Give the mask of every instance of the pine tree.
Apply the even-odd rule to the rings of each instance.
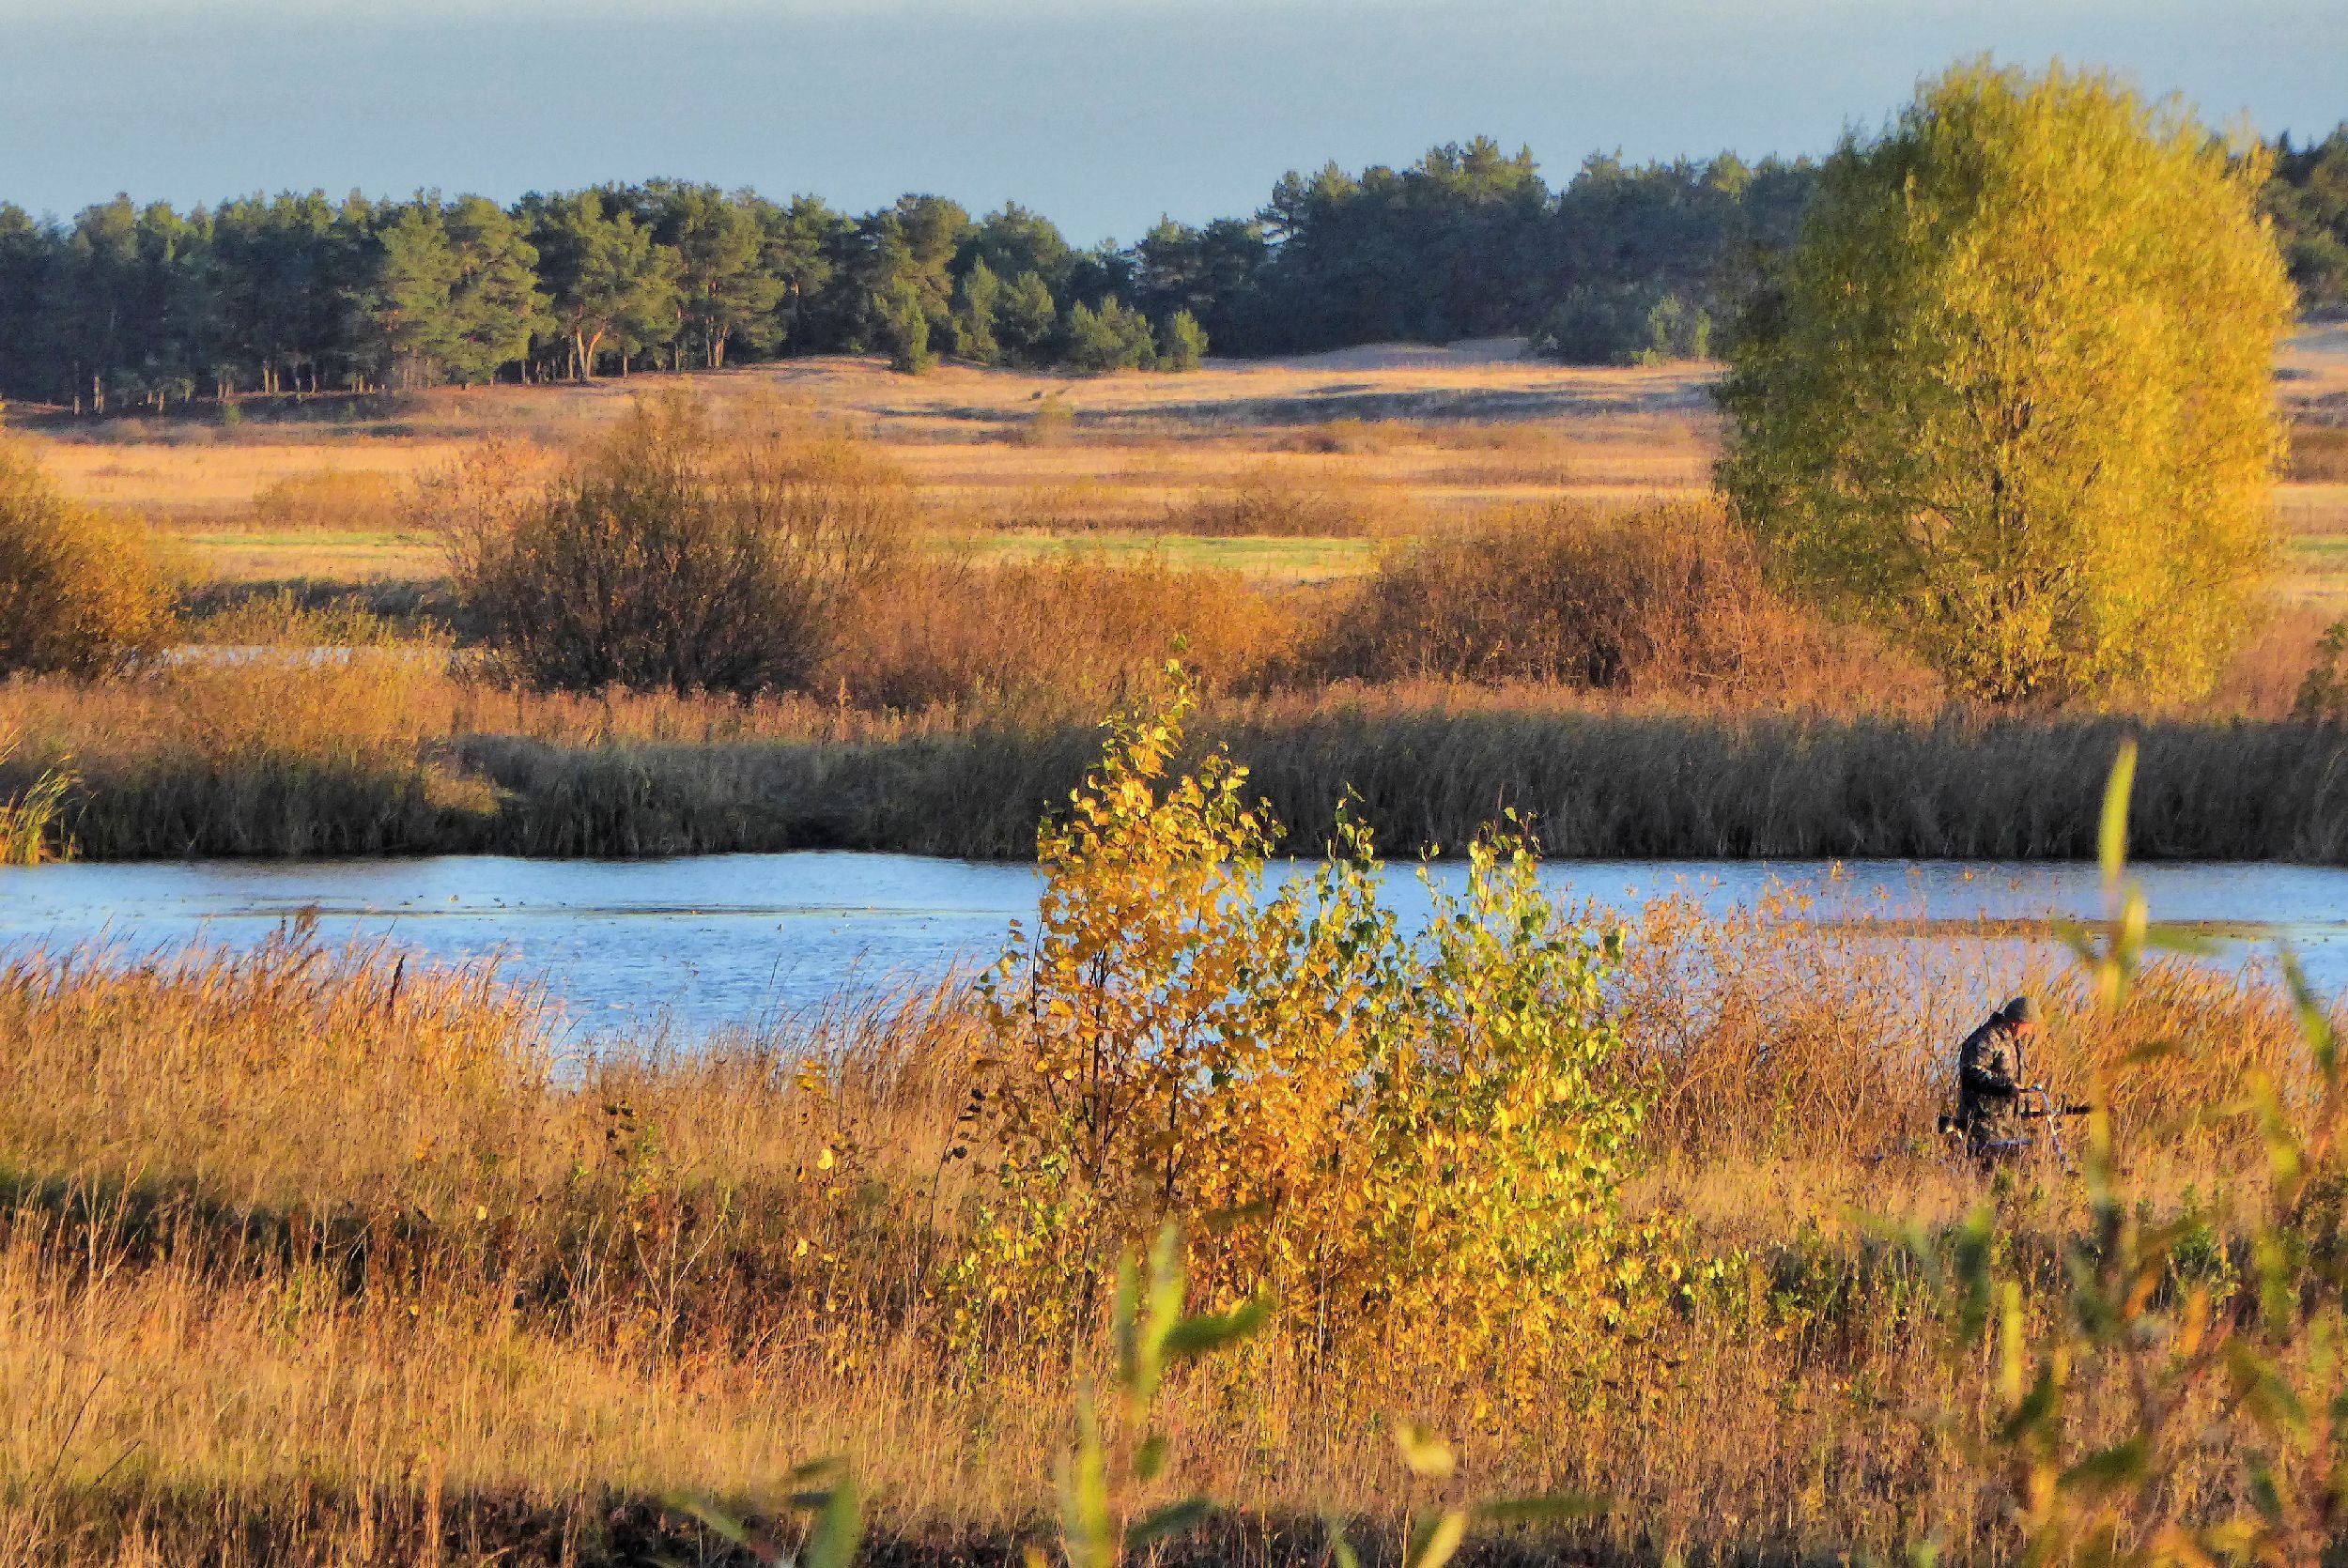
[[[533,238],[541,257],[543,277],[559,330],[571,341],[573,376],[592,380],[599,354],[608,345],[628,352],[674,330],[677,317],[676,253],[656,244],[651,231],[624,210],[607,214],[604,194],[595,191],[547,202]]]
[[[745,194],[730,199],[711,186],[661,188],[671,209],[665,228],[672,228],[684,333],[705,369],[723,368],[729,344],[738,339],[753,349],[766,348],[777,331],[774,314],[786,287],[783,279],[766,268],[766,236],[753,209],[754,198]]]
[[[416,386],[437,383],[449,358],[460,352],[453,300],[461,267],[437,200],[421,195],[404,206],[378,235],[379,258],[368,310],[379,343],[386,379],[394,385]]]
[[[1147,319],[1137,311],[1112,297],[1104,300],[1098,311],[1078,302],[1068,315],[1066,360],[1071,368],[1084,374],[1103,374],[1121,369],[1149,368],[1155,363],[1156,350]]]
[[[1191,372],[1200,368],[1208,347],[1207,335],[1193,314],[1187,310],[1180,310],[1168,318],[1162,333],[1157,358],[1157,368],[1169,372]]]
[[[1048,286],[1040,274],[1032,270],[1020,273],[1006,290],[996,318],[996,333],[1005,357],[1018,363],[1036,363],[1046,358],[1058,324],[1058,310]]]
[[[996,320],[1003,291],[999,277],[982,259],[975,260],[959,284],[953,318],[957,352],[962,358],[982,364],[993,364],[999,359],[1001,350],[996,333]]]
[[[883,346],[890,356],[891,368],[901,374],[917,375],[926,372],[935,361],[925,300],[917,285],[908,280],[898,280],[884,297],[881,309]]]
[[[447,374],[464,385],[493,380],[501,369],[524,358],[534,335],[551,325],[552,319],[535,277],[536,254],[517,221],[485,197],[462,197],[443,221],[456,266],[449,301],[450,327],[441,343],[440,356]]]

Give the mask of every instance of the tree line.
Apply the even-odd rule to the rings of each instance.
[[[477,195],[332,200],[320,192],[245,197],[186,212],[119,196],[59,222],[0,203],[0,395],[102,411],[206,397],[576,378],[823,352],[879,352],[908,372],[947,354],[971,362],[1098,371],[1195,367],[1209,346],[1240,356],[1526,331],[1537,352],[1582,363],[1709,354],[1770,256],[1790,245],[1818,180],[1815,162],[1720,157],[1634,164],[1596,155],[1552,190],[1531,157],[1481,138],[1434,148],[1409,167],[1285,174],[1257,214],[1195,225],[1163,220],[1134,244],[1074,245],[1050,220],[1013,202],[978,218],[951,200],[918,193],[857,216],[804,194],[786,201],[670,179],[525,197],[507,208]],[[2348,307],[2348,126],[2318,144],[2278,143],[2265,204],[2308,307]]]

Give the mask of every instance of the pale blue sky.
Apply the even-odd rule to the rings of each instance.
[[[1191,221],[1253,210],[1284,168],[1407,161],[1430,144],[1482,133],[1531,146],[1554,181],[1599,146],[1642,158],[1732,147],[1746,153],[1823,151],[1847,122],[1876,123],[1926,73],[1971,52],[2035,65],[2051,56],[2120,69],[2152,91],[2180,90],[2210,118],[2319,134],[2348,115],[2348,0],[1455,0],[1444,5],[1353,0],[0,0],[0,199],[62,214],[118,191],[183,202],[293,186],[400,194],[424,185],[496,196],[658,174],[756,187],[776,197],[805,190],[859,210],[908,190],[935,191],[982,211],[1012,197],[1057,218],[1076,240],[1135,237],[1163,210]]]

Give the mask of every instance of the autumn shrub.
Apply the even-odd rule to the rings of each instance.
[[[2348,428],[2299,423],[2290,426],[2285,471],[2288,478],[2297,482],[2318,484],[2348,484]]]
[[[1164,523],[1169,531],[1209,536],[1356,537],[1399,532],[1408,519],[1371,487],[1329,467],[1306,471],[1290,465],[1267,462],[1244,474],[1228,486],[1202,490],[1168,510]]]
[[[208,619],[200,624],[204,639],[143,678],[161,701],[151,712],[152,741],[158,757],[221,767],[263,762],[351,767],[409,766],[425,736],[440,721],[440,701],[452,645],[444,633],[394,624],[352,598],[308,607],[286,591]]]
[[[805,686],[823,662],[843,597],[898,556],[912,515],[905,478],[857,439],[812,430],[754,404],[719,419],[706,404],[682,396],[641,400],[617,428],[534,493],[494,475],[455,477],[446,497],[459,505],[444,525],[455,579],[514,676],[541,687],[701,690],[744,695]],[[484,504],[464,508],[469,486],[487,491]]]
[[[138,522],[76,505],[64,498],[43,474],[28,447],[0,438],[0,672],[54,671],[85,675],[100,673],[162,646],[172,625],[171,594],[159,561]]]
[[[390,475],[373,471],[322,468],[286,475],[270,483],[255,494],[253,504],[255,523],[265,530],[287,531],[312,530],[382,530],[397,527],[403,516],[402,485]]]
[[[1620,933],[1567,920],[1540,891],[1530,850],[1508,833],[1477,840],[1463,894],[1429,887],[1433,912],[1422,930],[1406,934],[1380,894],[1368,834],[1348,824],[1332,858],[1307,880],[1267,890],[1263,873],[1277,826],[1246,798],[1246,773],[1218,750],[1173,778],[1190,700],[1179,679],[1169,702],[1115,722],[1098,770],[1039,839],[1046,883],[1032,930],[1017,930],[983,996],[993,1045],[973,1098],[972,1121],[995,1176],[957,1282],[970,1328],[1049,1345],[1089,1319],[1112,1260],[1170,1222],[1190,1232],[1193,1273],[1217,1297],[1270,1295],[1319,1346],[1378,1345],[1385,1357],[1507,1378],[1503,1350],[1597,1369],[1611,1343],[1667,1296],[1674,1272],[1661,1229],[1623,1219],[1619,1191],[1635,1165],[1644,1103],[1615,1070],[1623,1042],[1602,1002],[1601,979],[1620,957]]]
[[[1876,691],[1919,684],[1913,673],[1885,662],[1768,586],[1753,546],[1709,504],[1655,503],[1620,511],[1563,503],[1413,542],[1387,556],[1367,581],[1333,609],[1306,658],[1310,675],[1373,682],[1429,677],[1491,684],[1532,682],[1629,692],[1764,693],[1774,699],[1807,689],[1845,701],[1844,687]]]
[[[1152,683],[1166,658],[1177,653],[1204,678],[1219,684],[1244,682],[1288,649],[1298,634],[1297,617],[1283,599],[1253,590],[1233,572],[1180,567],[1155,556],[1126,562],[1072,553],[1045,561],[993,564],[946,557],[908,562],[871,581],[847,604],[819,684],[865,706],[904,710],[985,699],[1094,715]]]

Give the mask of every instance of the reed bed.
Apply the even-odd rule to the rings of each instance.
[[[1095,729],[1045,694],[958,699],[880,714],[804,697],[741,704],[671,697],[530,696],[447,677],[434,661],[384,655],[353,659],[273,655],[184,667],[159,679],[98,684],[23,679],[0,686],[0,725],[25,738],[0,768],[0,799],[20,795],[64,763],[75,779],[45,822],[87,858],[469,852],[574,856],[850,848],[1005,859],[1031,853],[1037,817],[1063,804],[1097,751]],[[1347,790],[1395,853],[1456,851],[1503,807],[1527,813],[1547,853],[1592,857],[2073,859],[2094,853],[2098,776],[2128,736],[2144,746],[2139,845],[2147,858],[2348,862],[2348,731],[2323,723],[2093,715],[1864,715],[1715,711],[1549,687],[1486,688],[1418,684],[1213,700],[1199,733],[1228,745],[1303,851],[1326,843]],[[1100,671],[1097,696],[1112,703],[1146,690],[1144,671]]]

